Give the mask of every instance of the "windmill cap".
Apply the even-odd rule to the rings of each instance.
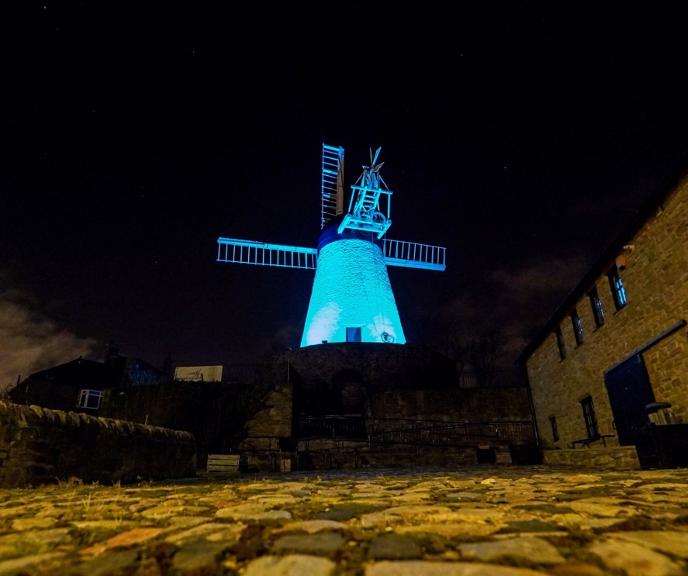
[[[383,242],[378,239],[376,234],[372,232],[346,229],[341,233],[338,232],[338,228],[344,217],[344,213],[332,219],[322,231],[318,239],[317,248],[319,251],[328,244],[339,240],[348,239],[359,239],[369,241],[380,246]]]

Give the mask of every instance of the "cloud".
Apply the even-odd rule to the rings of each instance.
[[[53,321],[35,310],[35,305],[26,294],[18,290],[2,286],[8,281],[7,273],[0,273],[0,393],[15,385],[18,374],[25,377],[34,372],[81,356],[86,356],[92,353],[98,342],[92,339],[79,337],[72,332],[59,326]]]
[[[484,276],[483,281],[468,288],[445,306],[443,315],[448,322],[454,338],[460,342],[496,334],[501,344],[503,363],[510,364],[527,344],[536,329],[543,325],[588,268],[588,262],[579,255],[567,258],[531,260],[518,265],[492,270]]]

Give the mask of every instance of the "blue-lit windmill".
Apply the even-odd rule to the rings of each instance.
[[[317,248],[273,244],[222,237],[218,238],[218,262],[316,270],[301,343],[301,347],[324,343],[351,342],[406,343],[405,338],[387,271],[387,265],[445,271],[446,248],[438,246],[383,238],[392,223],[390,216],[391,192],[380,174],[382,163],[377,164],[380,148],[371,153],[370,166],[363,166],[363,173],[352,187],[348,210],[344,214],[344,149],[323,144],[321,186],[321,231]]]

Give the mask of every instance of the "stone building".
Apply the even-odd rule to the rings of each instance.
[[[647,466],[687,464],[688,428],[688,256],[688,176],[684,176],[652,198],[575,287],[518,359],[527,366],[541,444],[545,449],[545,462],[604,465],[639,465]]]

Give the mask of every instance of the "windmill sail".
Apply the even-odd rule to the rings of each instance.
[[[343,199],[344,193],[343,178],[344,156],[344,148],[331,146],[323,143],[322,148],[321,193],[321,229],[324,229],[331,220],[343,212]]]
[[[420,269],[442,271],[446,270],[446,248],[444,247],[412,242],[384,238],[383,241],[383,253],[386,264],[390,266],[395,266]]]
[[[248,240],[220,237],[217,241],[218,246],[217,261],[219,262],[288,268],[293,268],[314,270],[316,268],[317,250],[312,248],[266,243]]]

